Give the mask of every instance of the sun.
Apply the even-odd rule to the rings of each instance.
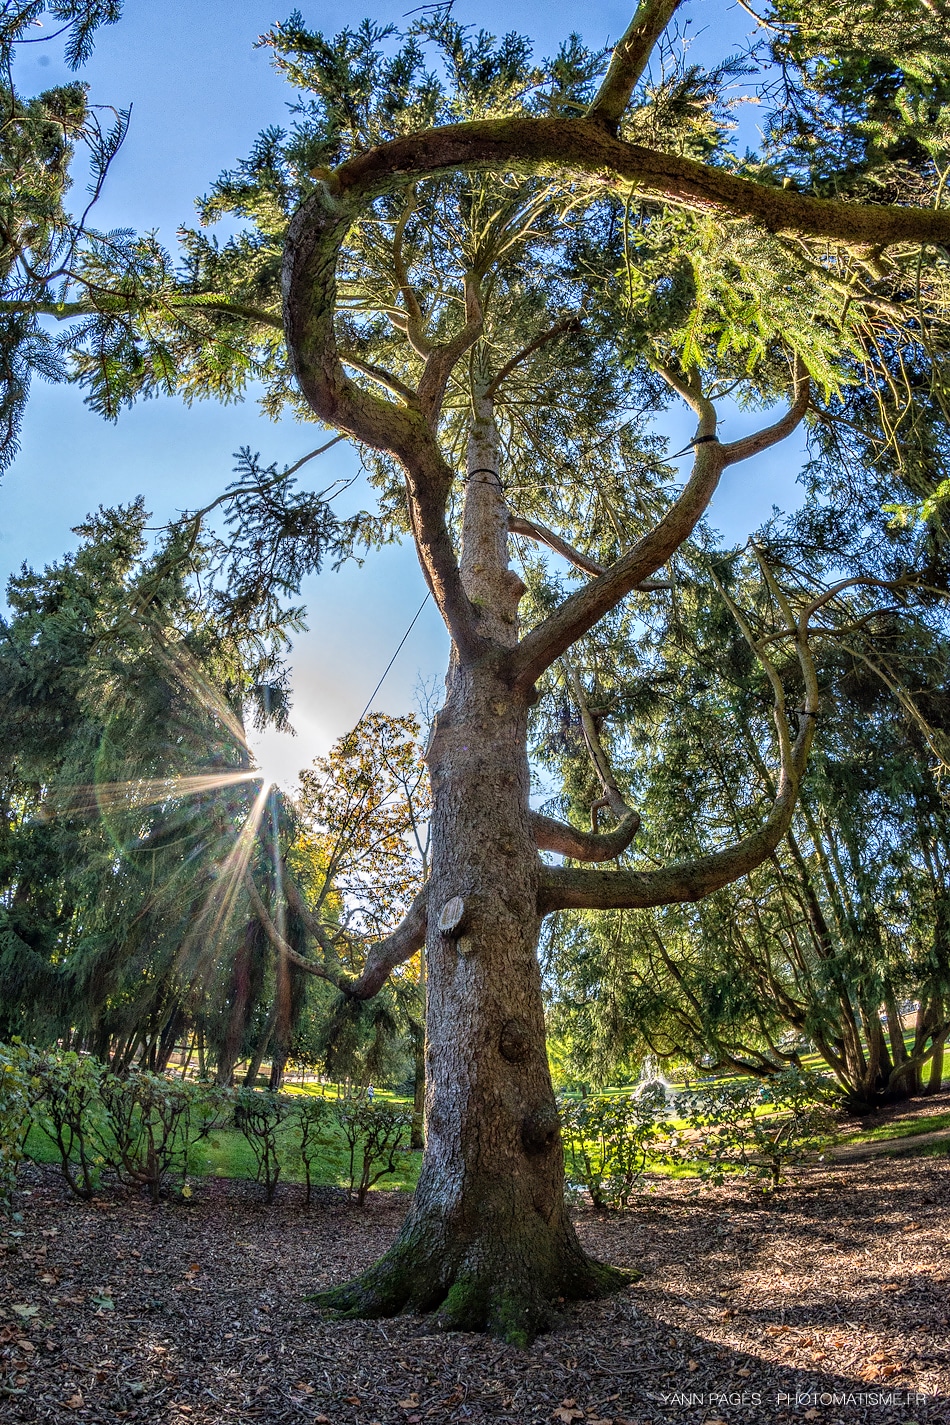
[[[293,787],[299,775],[300,753],[296,739],[289,734],[272,728],[261,731],[255,731],[248,734],[247,745],[254,762],[255,772],[259,774],[267,788],[274,786],[286,791]]]

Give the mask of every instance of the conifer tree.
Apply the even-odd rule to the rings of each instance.
[[[217,183],[201,209],[205,222],[227,214],[245,225],[220,246],[199,230],[186,235],[182,269],[153,242],[116,251],[89,243],[58,316],[74,319],[71,371],[106,415],[152,389],[233,396],[259,375],[271,412],[287,405],[358,443],[379,495],[377,508],[344,528],[295,492],[268,518],[268,481],[256,481],[252,525],[281,533],[277,565],[260,560],[256,590],[275,567],[288,581],[333,538],[340,552],[408,533],[453,644],[445,696],[426,751],[433,805],[430,877],[399,927],[371,946],[362,973],[340,984],[352,999],[372,998],[393,968],[425,942],[427,969],[427,1152],[413,1207],[395,1244],[374,1268],[324,1299],[351,1314],[433,1309],[444,1327],[487,1328],[523,1342],[550,1319],[555,1303],[616,1287],[620,1274],[586,1258],[565,1210],[557,1118],[547,1062],[537,945],[542,920],[560,910],[640,908],[699,900],[764,863],[790,826],[819,708],[808,611],[796,612],[763,560],[774,623],[759,654],[769,685],[775,728],[772,801],[735,840],[724,827],[699,855],[610,867],[635,839],[642,814],[622,793],[572,652],[600,624],[675,595],[670,561],[698,525],[726,468],[750,462],[810,420],[846,430],[848,400],[860,382],[878,399],[861,411],[875,455],[899,445],[898,421],[924,411],[912,473],[918,498],[940,496],[927,441],[944,424],[947,272],[947,21],[933,0],[830,0],[818,25],[802,0],[778,0],[754,52],[707,70],[679,60],[667,37],[684,0],[643,0],[608,59],[569,37],[553,60],[535,62],[524,39],[467,32],[445,9],[423,15],[402,37],[368,23],[327,39],[294,15],[267,38],[300,98],[291,131],[266,130],[249,158]],[[581,712],[598,781],[590,829],[532,811],[527,746],[541,679],[560,660]],[[685,480],[649,436],[649,418],[673,399],[696,415]],[[732,143],[733,83],[745,68],[756,78],[767,139],[757,154]],[[724,440],[720,408],[726,395],[765,415],[754,434]],[[303,905],[302,922],[326,957],[326,934]],[[535,550],[554,551],[571,573],[540,567]]]

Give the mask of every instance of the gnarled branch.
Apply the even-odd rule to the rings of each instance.
[[[603,124],[593,119],[544,118],[520,114],[448,125],[404,136],[351,158],[327,176],[323,195],[311,197],[299,213],[310,214],[316,204],[331,198],[355,217],[354,207],[425,175],[459,169],[533,172],[558,168],[562,176],[583,175],[620,186],[632,185],[645,195],[703,211],[714,211],[751,221],[769,232],[823,238],[849,246],[882,249],[900,243],[950,246],[950,210],[860,203],[813,196],[734,174],[728,169],[614,138]]]
[[[311,407],[325,422],[373,448],[387,451],[398,459],[406,472],[408,510],[419,560],[428,585],[462,657],[477,657],[484,647],[474,611],[463,589],[445,511],[455,474],[441,453],[434,431],[416,396],[401,405],[360,388],[345,372],[336,343],[334,316],[336,304],[336,263],[340,247],[368,196],[358,190],[347,202],[337,202],[323,184],[291,221],[285,246],[282,278],[287,345],[299,385]]]
[[[579,681],[573,669],[565,662],[565,673],[580,711],[585,742],[605,796],[591,807],[591,833],[583,832],[568,824],[535,812],[530,813],[531,826],[539,849],[553,851],[574,859],[595,862],[610,860],[620,855],[631,843],[641,824],[640,815],[627,805],[618,788],[614,774]],[[597,828],[597,812],[603,806],[609,807],[617,823],[611,831],[600,833]]]
[[[528,814],[535,841],[539,849],[551,851],[575,860],[598,862],[610,860],[620,855],[631,843],[639,828],[641,819],[636,811],[628,809],[627,813],[611,831],[601,833],[585,832],[568,824],[533,811]]]

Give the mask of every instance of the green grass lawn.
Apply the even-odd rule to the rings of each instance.
[[[892,1121],[871,1129],[859,1130],[840,1135],[838,1141],[843,1142],[871,1142],[916,1136],[950,1128],[950,1111],[926,1115],[919,1109],[912,1116]]]

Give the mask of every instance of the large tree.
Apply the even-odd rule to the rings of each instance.
[[[116,277],[116,257],[97,247],[52,315],[84,319],[72,345],[76,372],[106,413],[154,387],[233,395],[252,374],[266,379],[269,410],[287,402],[358,443],[381,497],[378,510],[335,536],[374,542],[408,530],[452,643],[445,696],[425,754],[433,787],[430,876],[400,927],[372,946],[361,974],[340,984],[351,998],[372,998],[393,968],[425,943],[428,970],[426,1156],[414,1204],[394,1245],[368,1273],[325,1299],[352,1314],[435,1309],[443,1326],[491,1329],[522,1341],[549,1320],[555,1302],[608,1290],[620,1277],[583,1254],[564,1206],[558,1123],[547,1062],[537,946],[542,919],[562,909],[645,907],[697,900],[759,866],[787,832],[813,734],[819,694],[808,643],[808,607],[796,614],[765,567],[776,622],[761,653],[775,707],[774,798],[752,830],[690,859],[595,870],[630,847],[641,818],[621,795],[570,653],[604,620],[634,617],[638,600],[675,598],[673,560],[705,512],[724,471],[788,439],[812,410],[847,430],[846,393],[857,379],[881,391],[881,407],[923,404],[938,425],[949,217],[943,205],[948,30],[941,6],[919,0],[813,6],[781,0],[746,67],[759,73],[765,143],[756,155],[730,145],[737,60],[707,71],[679,60],[665,36],[682,0],[644,0],[605,65],[573,36],[553,60],[536,65],[524,40],[467,34],[445,10],[421,19],[401,41],[369,24],[328,41],[294,16],[270,36],[278,62],[302,94],[292,132],[266,131],[249,160],[216,184],[202,215],[237,215],[247,226],[221,247],[192,232],[181,272],[153,245]],[[600,781],[591,830],[533,812],[527,747],[539,680],[559,661],[581,707]],[[696,414],[688,477],[681,482],[645,433],[649,417],[673,398]],[[278,529],[291,556],[325,506],[267,506],[269,484],[256,476],[257,529]],[[786,403],[753,434],[723,441],[717,402],[729,393],[754,410]],[[539,568],[535,545],[570,567]],[[303,922],[324,945],[326,930],[303,907]]]

